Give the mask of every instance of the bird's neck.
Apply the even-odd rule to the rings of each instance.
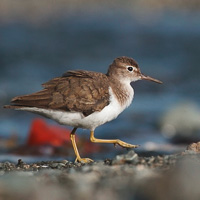
[[[134,91],[130,84],[130,82],[125,80],[121,80],[111,77],[109,77],[109,82],[111,87],[114,94],[121,106],[126,108],[127,107],[131,104],[134,94]]]

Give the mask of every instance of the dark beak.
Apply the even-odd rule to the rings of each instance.
[[[141,75],[141,79],[143,80],[147,80],[152,81],[157,83],[162,84],[162,81],[158,80],[148,76],[146,76],[142,74]]]

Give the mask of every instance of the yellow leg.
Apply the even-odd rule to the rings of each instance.
[[[81,158],[76,144],[75,137],[75,131],[78,129],[76,128],[75,128],[71,131],[70,136],[72,143],[73,147],[76,157],[75,163],[76,162],[82,162],[86,163],[93,162],[93,160],[89,158]]]
[[[94,131],[91,131],[90,134],[90,138],[91,142],[100,143],[113,143],[114,145],[118,145],[124,148],[136,148],[140,145],[133,145],[122,141],[118,139],[107,140],[105,139],[98,139],[94,137]]]

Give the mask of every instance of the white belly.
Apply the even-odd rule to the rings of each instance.
[[[110,104],[102,109],[100,112],[95,112],[85,117],[82,113],[78,112],[58,111],[57,111],[50,109],[45,109],[33,107],[25,107],[17,109],[19,110],[23,110],[32,112],[43,115],[56,121],[61,124],[70,126],[75,127],[85,128],[86,129],[93,130],[97,127],[103,124],[116,118],[125,108],[129,106],[133,98],[133,89],[129,100],[126,105],[122,106],[119,103],[115,97],[113,93],[111,87],[109,90],[111,96],[110,100]]]

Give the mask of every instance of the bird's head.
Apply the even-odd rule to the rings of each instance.
[[[131,82],[139,80],[147,80],[162,84],[162,82],[149,76],[147,76],[141,73],[140,69],[137,63],[134,59],[128,57],[122,56],[124,57],[119,57],[115,59],[111,65],[109,67],[107,74],[108,76],[122,80],[128,81]]]

